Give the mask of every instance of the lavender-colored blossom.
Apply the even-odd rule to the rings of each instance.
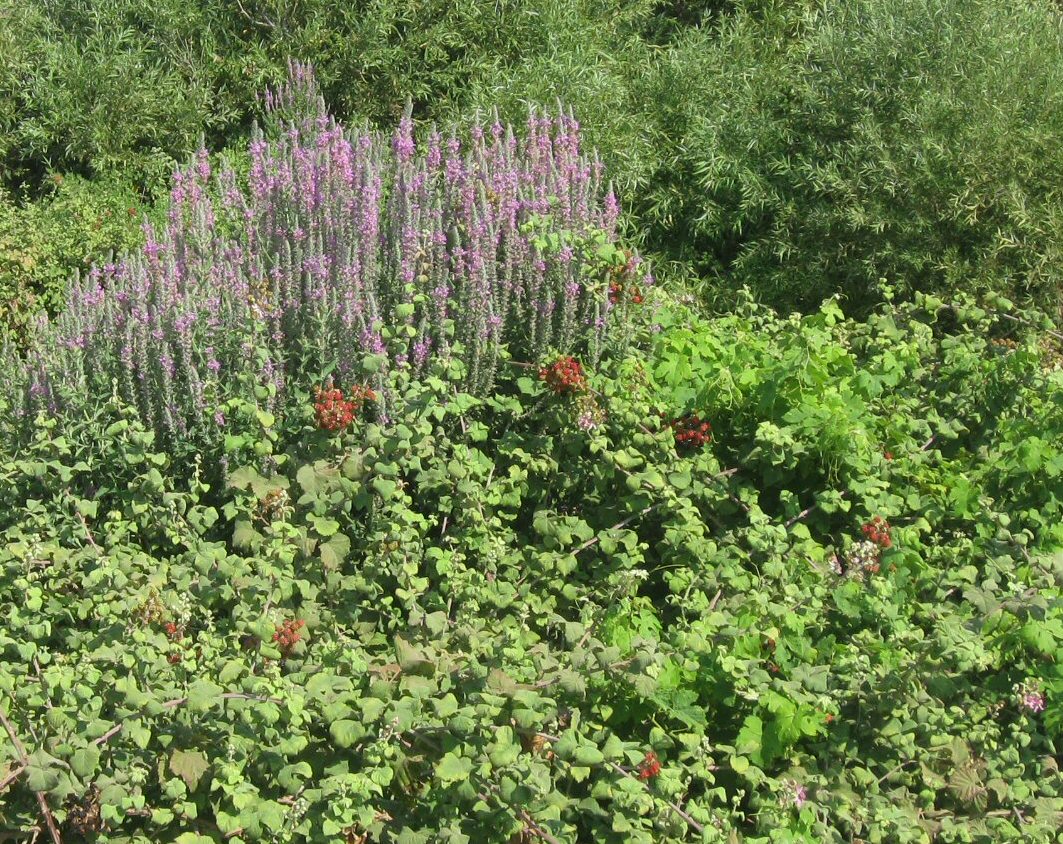
[[[66,307],[54,321],[44,319],[33,333],[36,345],[24,358],[0,360],[6,370],[17,371],[4,385],[21,393],[15,413],[111,394],[113,384],[156,432],[178,438],[209,432],[210,405],[250,382],[270,383],[283,403],[287,385],[331,364],[356,377],[366,352],[423,367],[431,355],[447,355],[460,346],[469,373],[463,388],[482,394],[491,388],[501,349],[534,360],[550,349],[577,353],[590,365],[600,356],[611,324],[608,297],[594,275],[591,252],[571,245],[615,229],[620,204],[602,182],[600,162],[580,151],[578,123],[570,115],[531,114],[524,140],[496,119],[470,127],[468,144],[433,127],[419,147],[408,113],[391,136],[345,130],[327,114],[308,66],[295,63],[285,84],[265,96],[268,125],[250,140],[250,170],[244,184],[229,167],[215,173],[206,150],[174,175],[168,216],[161,230],[145,222],[145,247],[120,263],[107,263],[72,283]],[[541,247],[543,233],[566,244],[559,250]]]
[[[802,784],[793,780],[787,780],[784,784],[786,789],[780,797],[779,800],[780,805],[785,808],[791,806],[800,810],[808,800],[808,793],[806,787]]]
[[[1046,704],[1046,699],[1038,684],[1032,681],[1028,681],[1015,686],[1015,690],[1020,708],[1035,714],[1044,711]]]

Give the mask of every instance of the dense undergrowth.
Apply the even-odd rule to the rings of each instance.
[[[12,198],[0,203],[0,838],[59,842],[344,842],[1053,842],[1063,822],[1063,334],[1029,299],[1054,311],[1058,289],[1056,34],[1041,2],[786,4],[767,2],[468,4],[198,3],[37,0],[0,6],[0,149]],[[254,92],[288,65],[287,42],[316,59],[325,96],[353,128],[330,118],[304,65],[261,103],[262,124],[249,128]],[[167,200],[157,185],[202,133],[226,150],[177,167]],[[524,102],[558,94],[576,107],[528,114]],[[130,119],[109,123],[80,96]],[[607,167],[580,143],[598,140]],[[608,177],[624,188],[624,218]]]
[[[1063,815],[1060,748],[1063,624],[1060,605],[1063,486],[1063,383],[1057,346],[1010,339],[1016,323],[969,304],[932,301],[881,310],[864,323],[845,321],[833,304],[802,320],[780,320],[753,306],[707,320],[656,293],[635,318],[643,353],[588,370],[512,363],[490,397],[462,394],[461,362],[439,360],[422,380],[391,371],[389,420],[376,419],[372,395],[339,418],[308,381],[285,416],[264,411],[269,391],[228,406],[230,432],[217,452],[175,461],[127,405],[103,401],[79,420],[39,416],[32,443],[2,459],[2,602],[12,609],[0,640],[5,715],[27,748],[26,768],[4,795],[0,817],[9,828],[41,826],[40,791],[65,835],[112,841],[962,841],[1052,841]],[[20,765],[8,745],[6,771]]]

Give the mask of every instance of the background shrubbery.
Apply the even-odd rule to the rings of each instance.
[[[762,301],[782,309],[814,309],[824,297],[841,291],[848,309],[864,308],[880,298],[880,279],[904,291],[991,289],[1057,308],[1063,213],[1055,182],[1063,147],[1063,35],[1058,7],[1047,0],[862,0],[844,5],[743,0],[688,3],[651,0],[463,4],[380,0],[367,4],[244,2],[7,0],[0,29],[0,177],[19,199],[35,200],[54,172],[121,179],[154,196],[177,162],[186,161],[202,132],[211,148],[241,146],[258,111],[257,92],[281,79],[290,56],[313,62],[331,110],[342,119],[390,127],[410,98],[416,119],[446,119],[499,106],[504,118],[520,122],[530,102],[551,105],[556,97],[573,107],[617,182],[643,248],[703,278],[702,295],[721,302],[745,284]],[[48,274],[77,265],[65,258],[48,267]]]
[[[1059,305],[1063,207],[1055,175],[1063,166],[1063,33],[1058,9],[1047,4],[1003,1],[908,0],[889,2],[868,1],[807,8],[807,4],[779,4],[734,15],[715,30],[688,31],[663,60],[649,117],[665,143],[659,168],[647,186],[651,202],[644,215],[662,244],[717,277],[714,289],[725,294],[737,281],[750,284],[764,301],[781,306],[813,307],[826,296],[839,291],[856,310],[879,298],[880,279],[903,290],[997,289],[1053,307]]]

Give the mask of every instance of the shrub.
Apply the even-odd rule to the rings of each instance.
[[[655,4],[650,0],[627,0],[623,2],[455,3],[439,0],[414,3],[380,0],[357,4],[304,0],[296,4],[271,0],[195,0],[2,0],[0,43],[8,60],[0,73],[0,177],[9,184],[39,185],[51,170],[89,174],[121,173],[123,177],[155,183],[192,154],[201,132],[215,149],[245,142],[260,91],[283,81],[290,56],[314,64],[331,111],[341,120],[390,128],[411,98],[417,120],[449,120],[466,111],[472,91],[491,88],[526,61],[580,47],[583,59],[623,50],[627,32],[646,19]],[[553,102],[542,87],[529,98],[536,103]]]
[[[32,416],[35,408],[79,412],[87,397],[117,392],[138,409],[150,427],[172,440],[220,437],[214,413],[242,379],[283,399],[286,381],[334,365],[341,380],[379,369],[383,359],[423,373],[432,358],[459,355],[467,370],[462,386],[479,395],[489,390],[503,352],[539,359],[548,349],[581,350],[592,363],[600,354],[611,310],[609,279],[635,275],[639,259],[611,244],[617,213],[616,200],[603,184],[599,161],[581,152],[578,129],[571,116],[532,116],[522,142],[497,120],[487,127],[472,126],[470,143],[433,129],[419,149],[405,117],[391,139],[369,133],[348,134],[326,115],[308,71],[296,64],[291,82],[266,100],[275,121],[252,139],[250,176],[246,195],[231,168],[217,174],[216,203],[207,192],[213,169],[205,152],[175,179],[165,231],[159,236],[149,223],[142,253],[95,269],[71,291],[68,305],[53,323],[42,317],[33,335],[25,367],[9,356],[5,379],[9,397],[24,396],[20,411]]]
[[[485,397],[462,393],[457,363],[416,381],[398,367],[387,372],[390,420],[358,418],[340,432],[318,428],[310,383],[290,385],[300,400],[274,419],[262,398],[235,398],[221,455],[178,460],[120,399],[103,400],[81,419],[40,417],[29,444],[0,436],[0,600],[9,610],[0,634],[0,706],[26,754],[0,743],[4,825],[27,833],[45,823],[42,799],[63,835],[197,844],[213,841],[512,841],[516,838],[623,842],[736,841],[1055,841],[1063,808],[1063,780],[1056,764],[1063,718],[1063,623],[1059,548],[1063,543],[1063,375],[1002,316],[957,300],[882,309],[865,326],[841,319],[834,305],[803,319],[781,320],[754,306],[709,321],[654,296],[659,310],[639,323],[644,354],[586,369],[586,389],[603,411],[599,425],[582,429],[575,395],[557,396],[532,368],[515,368]],[[712,440],[683,449],[669,420],[695,413],[712,423]],[[889,523],[890,547],[866,547],[862,525]]]
[[[76,176],[56,177],[53,191],[36,203],[17,202],[0,196],[0,324],[21,333],[34,314],[43,309],[55,313],[65,300],[70,279],[75,274],[86,274],[94,263],[101,261],[110,253],[124,253],[140,245],[142,237],[141,227],[146,215],[154,216],[155,210],[133,187],[124,182],[99,179],[91,181]]]
[[[865,310],[881,298],[882,282],[902,291],[995,290],[1054,309],[1059,303],[1063,211],[1054,176],[1063,166],[1063,28],[1058,8],[1046,1],[864,0],[845,4],[777,4],[771,9],[740,10],[712,30],[690,30],[660,60],[660,69],[644,94],[663,154],[643,196],[634,198],[643,220],[654,225],[653,242],[717,279],[710,296],[748,284],[759,298],[781,308],[815,309],[824,298],[840,291],[851,309]]]

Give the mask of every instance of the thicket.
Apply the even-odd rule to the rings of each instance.
[[[1017,170],[991,144],[980,161],[999,164],[993,207],[964,217],[963,243],[931,268],[912,256],[961,236],[945,196],[973,173],[975,126],[918,122],[942,105],[933,81],[957,59],[887,52],[903,27],[869,4],[824,7],[710,2],[616,7],[615,29],[543,31],[559,65],[437,76],[463,90],[460,108],[499,103],[500,109],[439,130],[397,111],[387,134],[331,119],[303,66],[261,103],[261,125],[219,157],[201,151],[175,172],[169,196],[154,207],[153,163],[182,159],[150,138],[129,142],[135,174],[64,176],[39,206],[20,199],[0,206],[0,237],[14,284],[58,313],[36,316],[23,298],[7,308],[19,330],[0,352],[0,836],[60,842],[618,842],[1055,842],[1063,820],[1063,336],[1052,320],[999,294],[998,287],[1052,299],[1031,268],[1053,250],[1051,197],[1025,140],[1051,136],[1031,88],[1052,78],[1039,52],[1015,87],[1030,119],[1022,127],[1004,102]],[[122,9],[184,26],[209,7],[36,1],[4,12],[22,23],[42,14],[86,38]],[[780,138],[834,163],[832,189],[847,182],[863,147],[859,199],[883,203],[877,242],[854,236],[859,204],[828,203]],[[882,161],[919,143],[895,128],[871,131],[877,114],[906,115],[930,137],[968,139],[926,155],[898,209],[885,201]],[[984,39],[1006,38],[988,4],[972,3],[970,25],[942,0],[923,43],[945,49],[963,32],[978,79],[992,81]],[[696,295],[653,281],[635,248],[641,242],[686,261],[704,254],[701,298],[748,279],[754,289],[727,292],[730,312],[707,317]],[[218,4],[214,9],[325,36],[336,8],[308,2]],[[610,138],[631,209],[651,230],[627,245],[605,171],[581,143],[596,131]],[[476,21],[532,25],[565,9],[501,3],[445,13],[443,28],[467,21],[470,56]],[[528,114],[517,93],[538,82],[570,93],[585,124],[563,109]],[[98,249],[133,247],[98,263],[71,289],[34,278]],[[1024,242],[1010,259],[985,246],[983,219]],[[819,292],[845,293],[787,318],[758,303],[806,304]],[[921,0],[884,4],[915,30]],[[611,86],[642,111],[589,103]],[[726,96],[706,96],[700,72],[716,67]],[[444,12],[429,3],[387,6],[411,18]],[[37,49],[3,31],[17,66]],[[838,101],[864,80],[881,100]],[[425,94],[414,114],[460,107]],[[62,221],[76,211],[96,234],[90,241]],[[106,213],[138,199],[148,219]],[[191,43],[174,36],[156,49],[171,58]],[[812,272],[820,251],[847,273]],[[745,202],[770,175],[770,201]],[[609,15],[610,5],[574,5],[575,13]],[[1030,4],[1014,11],[1042,21],[1047,7]],[[975,89],[949,76],[959,103]],[[401,54],[416,33],[397,27]],[[149,17],[127,21],[133,42]],[[907,78],[927,73],[917,98]],[[745,109],[720,123],[724,104]]]
[[[719,293],[747,282],[764,302],[783,307],[815,308],[825,296],[841,293],[853,311],[879,300],[882,283],[901,291],[995,290],[1054,309],[1060,305],[1063,204],[1053,175],[1063,164],[1063,25],[1056,5],[1036,2],[926,0],[860,1],[842,4],[772,4],[767,11],[740,11],[714,29],[689,30],[661,60],[661,71],[651,83],[647,119],[655,123],[662,157],[647,184],[648,204],[641,216],[676,255],[714,276]]]
[[[279,416],[267,411],[269,391],[227,404],[228,437],[196,459],[176,458],[120,399],[85,400],[81,417],[37,415],[32,442],[0,456],[0,597],[10,613],[0,636],[0,684],[10,743],[0,745],[0,822],[28,832],[53,822],[64,837],[114,841],[456,841],[1054,841],[1063,817],[1063,786],[1058,765],[1063,693],[1063,557],[1063,396],[1059,349],[1008,336],[1022,315],[927,299],[851,323],[832,305],[802,320],[781,320],[752,305],[710,321],[653,293],[632,316],[639,354],[584,367],[568,358],[510,363],[489,396],[462,393],[462,367],[440,362],[421,380],[391,367],[386,421],[367,392],[313,393],[313,378],[290,388],[302,397]]]

